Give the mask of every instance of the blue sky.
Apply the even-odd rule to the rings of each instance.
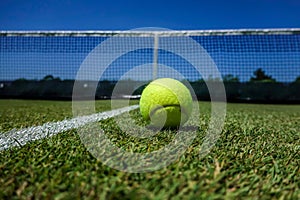
[[[96,68],[107,66],[101,60],[100,55],[96,54],[91,57],[87,58],[91,51],[108,38],[98,37],[0,37],[0,80],[14,80],[19,78],[36,79],[41,79],[45,76],[50,74],[61,79],[74,79],[81,65],[85,58],[92,59],[92,65],[88,74],[95,76]],[[278,81],[284,82],[293,81],[296,77],[300,75],[300,35],[258,35],[254,36],[203,36],[191,37],[203,47],[215,63],[222,75],[232,74],[239,77],[241,81],[248,81],[256,69],[261,68]],[[143,77],[151,77],[152,73],[153,49],[142,49],[127,53],[117,58],[109,66],[102,79],[117,80],[128,71],[135,67],[145,65],[133,79],[139,79]],[[158,54],[158,63],[162,65],[169,66],[181,73],[189,80],[197,80],[201,78],[199,73],[193,69],[191,65],[180,56],[160,50]],[[159,67],[159,76],[162,77],[176,75],[166,71],[164,67]],[[207,57],[203,57],[200,62],[202,67],[210,74],[206,59]],[[195,54],[195,49],[190,49],[190,55],[196,59],[201,54]],[[141,38],[144,42],[153,40],[153,38]],[[134,37],[131,42],[141,41]],[[119,45],[114,47],[120,51],[122,50]],[[166,43],[171,44],[170,48],[175,48],[172,44]],[[145,70],[147,65],[150,70]],[[115,39],[116,45],[119,39]],[[112,55],[110,50],[106,50]]]
[[[144,27],[159,27],[177,30],[227,29],[256,28],[300,28],[300,0],[197,0],[187,0],[183,1],[167,0],[140,1],[136,0],[96,1],[88,0],[81,1],[75,0],[0,0],[0,30],[126,30]],[[45,47],[52,53],[46,52],[42,53],[34,51],[24,52],[32,42],[25,44],[15,41],[15,50],[10,50],[5,44],[4,39],[0,44],[0,80],[10,80],[20,78],[39,79],[49,74],[65,79],[74,78],[79,67],[85,57],[100,41],[92,42],[88,49],[78,54],[61,53],[59,48],[61,43],[57,41],[57,47]],[[291,81],[300,75],[299,36],[292,39],[283,39],[279,45],[283,49],[289,48],[293,44],[297,46],[297,50],[275,53],[255,53],[244,48],[245,52],[239,52],[232,54],[226,50],[223,54],[214,53],[215,49],[209,49],[211,44],[205,44],[205,40],[201,42],[214,60],[222,73],[238,75],[244,81],[249,80],[254,70],[261,67],[279,81]],[[246,41],[234,39],[230,42],[221,43],[225,47],[230,47],[235,43],[246,43]],[[110,77],[120,76],[113,67]],[[79,46],[75,43],[66,49]],[[7,45],[14,40],[7,39]],[[40,45],[39,39],[35,45]],[[271,40],[277,41],[275,37]],[[266,51],[270,51],[267,46]]]
[[[72,0],[0,0],[0,30],[105,30],[125,30],[142,27],[160,27],[172,29],[213,29],[258,28],[283,28],[300,27],[300,0],[187,0],[183,1],[169,0],[151,0],[146,1],[138,0]]]

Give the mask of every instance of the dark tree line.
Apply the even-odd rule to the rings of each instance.
[[[250,78],[250,82],[276,82],[276,80],[269,75],[266,75],[265,71],[262,70],[262,68],[257,69],[254,73],[253,72],[254,76]]]
[[[269,82],[273,83],[278,82],[271,76],[266,74],[264,70],[261,68],[259,68],[253,72],[253,77],[252,75],[248,82]],[[222,77],[224,83],[237,83],[241,82],[238,76],[235,76],[231,74],[227,74]],[[211,77],[209,77],[205,80],[208,81],[221,81],[220,79]],[[197,81],[200,82],[205,82],[204,79],[201,79]],[[300,76],[297,78],[300,79]]]
[[[222,77],[224,84],[228,101],[248,100],[255,101],[300,101],[300,76],[297,77],[294,82],[288,84],[278,82],[271,76],[265,73],[263,69],[259,68],[253,72],[253,74],[248,82],[241,82],[239,77],[230,74]],[[73,89],[75,80],[62,80],[59,78],[52,75],[48,75],[40,80],[35,80],[19,79],[5,85],[1,82],[0,91],[0,98],[19,98],[42,99],[64,99],[68,100],[72,99]],[[141,82],[128,79],[130,80],[110,81],[106,80],[100,81],[79,81],[79,85],[82,84],[82,92],[81,96],[84,98],[94,98],[98,99],[115,98],[122,98],[129,95],[133,95],[137,96],[141,94],[144,88],[148,83],[144,81]],[[205,100],[210,100],[210,94],[207,87],[207,81],[213,84],[218,84],[222,81],[211,76],[206,80],[190,81],[186,85],[191,87],[194,91],[197,98]],[[116,84],[119,84],[119,90],[113,93]],[[186,79],[183,83],[188,82]],[[96,91],[92,89],[96,87]],[[95,96],[91,96],[92,93]]]

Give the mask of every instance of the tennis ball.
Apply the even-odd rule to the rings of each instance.
[[[168,78],[161,78],[153,81],[143,90],[140,101],[140,112],[144,119],[151,120],[151,124],[156,127],[177,127],[184,124],[190,116],[192,111],[192,97],[189,90],[185,85],[178,81],[174,79]]]

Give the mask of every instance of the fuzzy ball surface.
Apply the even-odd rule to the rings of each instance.
[[[153,81],[143,90],[140,101],[140,112],[144,119],[149,120],[150,118],[152,126],[161,127],[178,127],[183,125],[187,121],[191,114],[193,106],[193,102],[191,94],[188,88],[184,84],[177,80],[169,78],[161,78]]]

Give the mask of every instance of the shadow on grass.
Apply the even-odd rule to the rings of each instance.
[[[176,131],[174,132],[181,131],[200,131],[200,127],[196,126],[186,125],[188,126],[179,127],[181,126],[173,127],[169,127],[159,128],[152,125],[149,125],[145,127],[148,129],[148,130],[156,132],[161,131]]]

